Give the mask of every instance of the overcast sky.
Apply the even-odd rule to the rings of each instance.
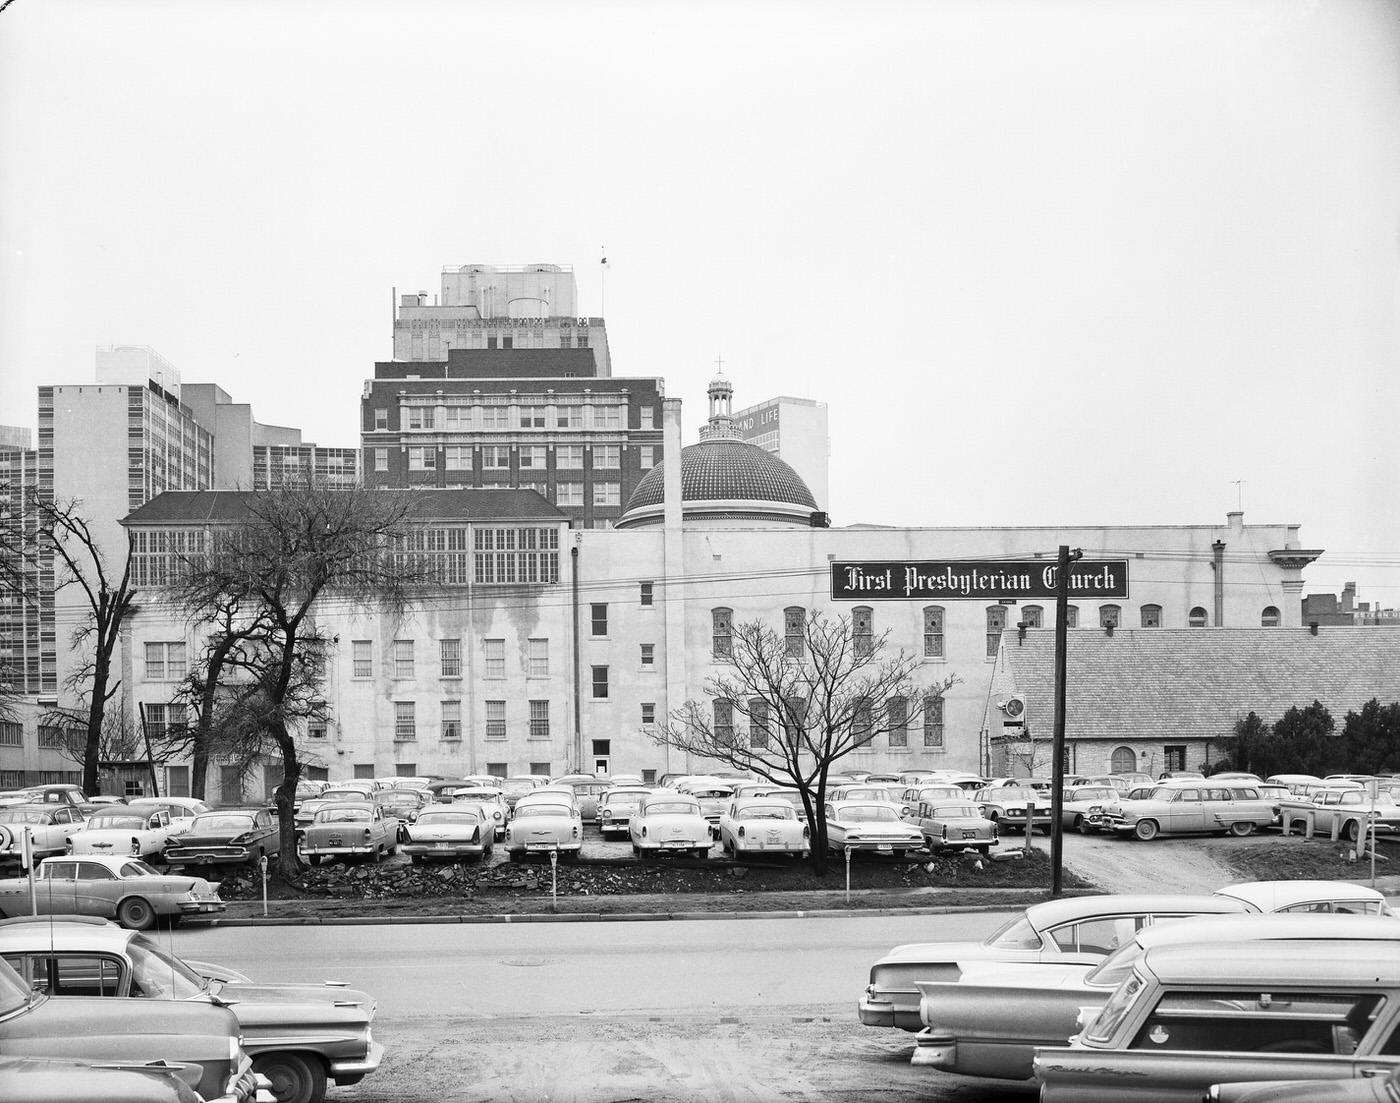
[[[0,423],[34,426],[39,384],[92,382],[98,344],[151,345],[190,381],[215,381],[265,423],[297,426],[317,444],[356,445],[360,386],[392,352],[392,289],[438,291],[442,267],[470,263],[573,265],[587,314],[605,312],[615,375],[660,376],[683,403],[687,442],[706,416],[705,386],[721,356],[739,408],[784,393],[829,403],[832,522],[913,525],[1217,524],[1241,504],[1248,523],[1301,523],[1303,545],[1327,550],[1307,574],[1307,592],[1336,592],[1354,578],[1364,600],[1400,607],[1400,5],[1379,0],[908,2],[434,2],[430,0],[12,0],[0,12]]]

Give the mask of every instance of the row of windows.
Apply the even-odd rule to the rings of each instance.
[[[392,640],[387,658],[389,675],[396,680],[412,679],[418,676],[416,641],[412,639]],[[438,676],[442,678],[461,678],[463,674],[463,642],[460,638],[438,640],[437,661]],[[504,638],[486,638],[481,641],[482,675],[487,678],[506,678],[506,642]],[[550,664],[548,638],[530,638],[527,643],[524,659],[525,674],[530,677],[548,677]],[[366,679],[375,677],[374,656],[374,642],[370,640],[353,640],[351,644],[352,678]]]
[[[740,738],[745,739],[749,748],[766,751],[779,731],[786,742],[795,740],[805,714],[805,702],[800,700],[786,702],[785,715],[775,724],[766,701],[754,698],[741,708],[733,700],[718,700],[713,703],[714,734],[717,744],[734,746]],[[884,703],[883,723],[878,726],[887,737],[889,748],[908,748],[910,744],[909,700],[902,697],[892,697]],[[924,748],[939,749],[944,747],[944,699],[939,696],[929,696],[923,699],[917,724]],[[857,706],[852,731],[857,746],[870,746],[875,738],[877,720],[874,702],[864,702]],[[747,731],[735,718],[739,721],[747,719]]]
[[[436,470],[441,466],[444,470],[470,471],[478,468],[484,472],[521,471],[545,472],[549,469],[548,450],[545,446],[471,445],[407,446],[408,468],[412,471]],[[555,447],[554,471],[585,471],[584,448],[581,444]],[[621,449],[619,445],[597,445],[592,448],[591,470],[621,470]],[[638,446],[638,464],[643,470],[655,467],[656,445]],[[383,472],[389,469],[390,447],[376,446],[373,450],[374,470]],[[480,452],[480,463],[475,463],[475,455]]]
[[[484,700],[485,717],[484,736],[486,740],[506,740],[511,733],[507,713],[507,700]],[[412,742],[418,739],[417,701],[394,701],[395,716],[394,737],[395,742]],[[529,700],[527,704],[526,733],[529,739],[547,739],[551,737],[550,714],[550,702],[546,700]],[[460,741],[462,737],[461,701],[457,699],[445,699],[440,702],[440,716],[439,739],[450,742]],[[324,727],[307,732],[311,738],[324,738]]]
[[[430,405],[407,405],[401,408],[399,424],[405,431],[446,432],[537,430],[590,430],[617,431],[628,428],[628,408],[626,404],[552,404],[520,405],[517,400],[504,398],[498,403]],[[374,432],[390,431],[388,407],[374,408]],[[655,408],[643,405],[639,410],[639,429],[655,429]]]

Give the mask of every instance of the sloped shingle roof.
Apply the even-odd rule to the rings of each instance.
[[[1271,724],[1293,706],[1305,707],[1317,699],[1328,708],[1340,729],[1346,713],[1377,697],[1383,704],[1400,701],[1400,630],[1372,627],[1322,628],[1315,637],[1308,628],[1117,629],[1111,638],[1101,629],[1069,630],[1066,657],[1066,737],[1072,739],[1146,739],[1167,741],[1230,736],[1236,721],[1252,711]],[[1002,636],[1006,670],[1017,691],[1027,695],[1027,714],[1037,734],[1050,735],[1054,714],[1054,630],[1028,630],[1022,643],[1013,629]]]

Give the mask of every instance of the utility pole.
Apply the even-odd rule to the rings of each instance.
[[[1055,675],[1055,705],[1052,744],[1052,783],[1051,834],[1052,896],[1057,897],[1062,893],[1063,855],[1063,832],[1062,821],[1065,735],[1067,626],[1069,564],[1082,558],[1082,550],[1061,545],[1059,549],[1056,588]]]

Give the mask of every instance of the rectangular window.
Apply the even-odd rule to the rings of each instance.
[[[592,450],[594,469],[620,469],[620,445],[595,445]]]
[[[149,681],[176,681],[182,679],[186,672],[186,644],[182,641],[149,643],[145,643],[145,678]]]
[[[481,412],[481,425],[483,430],[506,430],[510,428],[509,407],[505,405],[487,405],[479,408]]]
[[[608,635],[608,603],[591,603],[590,608],[590,635],[597,637],[604,637]]]
[[[855,702],[852,723],[852,731],[855,747],[859,748],[868,745],[873,737],[874,720],[872,703],[868,699]]]
[[[870,655],[873,649],[873,610],[869,607],[857,607],[852,610],[852,618],[851,622],[853,651],[857,657],[866,657]]]
[[[479,526],[473,529],[474,577],[477,584],[556,584],[559,580],[559,528],[502,528]]]
[[[988,658],[995,658],[999,651],[1002,633],[1006,627],[1007,619],[1007,606],[989,606],[986,610],[986,654]]]
[[[483,470],[505,471],[510,469],[510,448],[506,446],[496,446],[488,445],[482,447],[482,462]]]
[[[389,425],[387,408],[376,408],[373,412],[375,431],[387,431]]]
[[[544,429],[546,425],[546,408],[542,406],[522,406],[519,411],[520,423],[520,429]]]
[[[714,737],[716,746],[732,746],[734,742],[734,714],[733,701],[718,699],[714,701]]]
[[[655,412],[654,407],[648,406],[639,406],[640,424],[640,429],[653,429]]]
[[[313,740],[326,740],[328,732],[328,726],[326,721],[322,719],[313,719],[308,721],[307,730],[307,738]]]
[[[750,746],[755,749],[767,749],[769,737],[768,708],[767,702],[759,698],[749,700],[750,740]]]
[[[394,739],[399,742],[416,740],[416,726],[415,701],[396,701],[394,705],[395,709],[395,726]]]
[[[582,483],[562,482],[556,485],[556,505],[563,507],[584,507],[584,487]]]
[[[584,449],[582,445],[560,445],[555,448],[556,470],[584,470]]]
[[[444,450],[444,465],[447,470],[470,470],[472,466],[472,449],[468,446],[447,446]]]
[[[623,426],[625,407],[610,405],[596,405],[587,407],[592,416],[592,428],[596,430],[620,430]]]
[[[432,429],[432,422],[431,413],[420,407],[414,406],[407,409],[408,431],[421,430],[425,428]],[[429,413],[425,424],[425,413]]]
[[[410,679],[415,676],[414,667],[414,640],[395,640],[393,644],[394,666],[394,679]]]
[[[924,744],[925,748],[942,748],[944,744],[944,702],[942,696],[929,696],[924,699],[923,718]]]
[[[945,610],[940,607],[929,607],[924,609],[924,633],[923,644],[925,657],[934,658],[944,658],[945,636]]]
[[[372,641],[366,640],[354,640],[352,644],[352,678],[373,678]]]
[[[484,676],[488,678],[502,678],[506,677],[505,660],[505,639],[487,639],[483,640]]]
[[[549,700],[530,700],[529,705],[529,739],[548,739],[550,735]]]
[[[620,506],[620,484],[613,482],[594,482],[593,487],[593,506]]]
[[[655,648],[654,644],[641,644],[641,664],[644,669],[654,669],[654,664]]]
[[[533,638],[528,640],[527,649],[527,677],[546,677],[549,673],[549,639]]]
[[[543,446],[520,446],[519,451],[519,466],[521,470],[544,471],[547,465],[547,449]]]
[[[714,658],[727,658],[731,655],[732,647],[732,610],[725,608],[717,608],[712,610],[712,647]]]
[[[642,702],[640,706],[641,712],[641,722],[643,726],[649,728],[655,725],[656,721],[656,706],[654,702]]]
[[[436,470],[436,448],[432,446],[426,447],[408,447],[408,466],[410,471]]]
[[[1187,749],[1185,745],[1165,745],[1163,749],[1163,755],[1164,769],[1168,771],[1182,771],[1186,769],[1186,757]]]
[[[649,445],[639,446],[639,467],[643,470],[649,470],[655,466],[655,450],[654,446]]]
[[[1066,616],[1065,620],[1066,628],[1078,628],[1078,608],[1074,605],[1068,605],[1066,608]]]
[[[374,470],[377,472],[384,472],[389,470],[389,449],[386,447],[376,447],[373,449],[374,461]]]
[[[790,607],[784,610],[784,624],[786,653],[791,656],[801,657],[805,650],[805,609],[798,607]]]
[[[908,744],[908,734],[907,730],[908,716],[908,707],[905,698],[896,696],[889,699],[887,703],[887,717],[889,744],[890,748],[906,748]]]
[[[639,601],[641,606],[646,607],[651,607],[654,602],[654,582],[646,581],[640,583]]]
[[[459,678],[462,674],[462,662],[461,643],[460,639],[445,639],[440,641],[440,677],[445,678]]]
[[[458,405],[449,405],[444,409],[445,419],[444,427],[446,431],[454,433],[470,431],[472,427],[472,416],[470,407]]]
[[[441,739],[451,741],[461,740],[462,735],[461,724],[461,701],[457,699],[444,699],[441,703]]]
[[[23,727],[21,723],[10,721],[2,721],[0,725],[0,746],[11,746],[18,747],[23,745]]]
[[[607,699],[609,695],[609,668],[605,665],[596,665],[591,667],[591,675],[592,697],[596,699]]]
[[[485,705],[485,715],[486,719],[485,738],[495,740],[504,740],[507,734],[506,727],[506,702],[502,700],[486,700]]]

